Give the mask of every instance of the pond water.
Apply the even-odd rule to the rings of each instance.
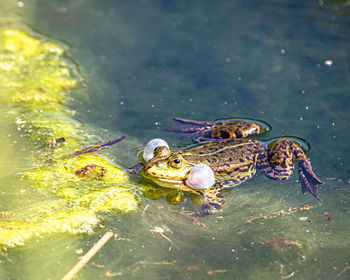
[[[104,228],[88,235],[44,234],[26,241],[25,245],[7,249],[0,247],[0,279],[60,279],[99,238],[108,228],[117,234],[79,274],[78,279],[350,279],[350,152],[350,1],[315,1],[290,0],[246,1],[122,1],[110,0],[46,1],[42,0],[22,1],[0,0],[0,27],[25,29],[65,46],[69,57],[84,85],[72,92],[69,107],[76,112],[74,117],[84,128],[87,138],[104,141],[126,135],[126,139],[104,153],[123,166],[134,166],[139,160],[137,153],[148,140],[158,137],[165,139],[172,146],[188,144],[189,140],[162,130],[172,124],[172,116],[200,120],[214,120],[220,118],[257,118],[265,121],[273,127],[265,139],[280,136],[295,136],[306,140],[310,145],[309,155],[314,171],[325,184],[319,187],[320,202],[308,193],[302,194],[296,172],[290,181],[272,181],[259,174],[238,187],[225,193],[226,201],[221,212],[195,220],[182,211],[196,211],[200,207],[188,197],[177,204],[166,198],[152,199],[138,191],[141,201],[139,210],[126,214],[114,212],[101,215]],[[2,143],[0,167],[0,211],[20,212],[22,208],[34,212],[34,208],[50,199],[38,189],[25,188],[18,174],[38,164],[36,147],[18,134],[9,114],[9,105],[1,105],[1,137]],[[305,203],[312,204],[311,210],[273,215]],[[133,188],[141,188],[142,184],[133,178],[129,184]],[[246,223],[250,219],[261,215],[270,217]],[[153,233],[157,227],[164,230],[164,235]]]

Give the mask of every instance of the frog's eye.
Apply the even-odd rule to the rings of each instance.
[[[188,179],[187,177],[186,184],[191,188],[197,190],[207,189],[214,185],[215,181],[214,173],[213,171],[208,165],[200,163],[200,164],[195,165],[189,174]]]
[[[156,149],[159,147],[166,147],[169,151],[169,147],[166,141],[162,140],[164,139],[155,138],[155,139],[150,140],[146,145],[144,149],[143,155],[143,159],[147,162],[152,159],[155,155]]]
[[[169,165],[173,168],[178,169],[182,167],[183,165],[183,159],[179,157],[174,157],[176,158],[171,158],[169,161]]]

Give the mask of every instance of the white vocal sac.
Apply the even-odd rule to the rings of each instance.
[[[201,163],[195,166],[194,166],[189,175],[186,181],[186,184],[191,188],[197,190],[207,189],[214,185],[215,181],[214,173],[213,170],[207,165]]]
[[[164,146],[168,148],[169,150],[169,146],[165,140],[159,138],[155,138],[155,139],[150,140],[146,145],[144,149],[143,155],[143,159],[147,162],[153,158],[154,156],[154,150],[159,147]]]

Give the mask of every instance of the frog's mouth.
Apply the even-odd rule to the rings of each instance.
[[[162,187],[169,188],[170,188],[193,192],[194,190],[189,187],[186,183],[186,178],[181,180],[171,179],[164,178],[151,176],[147,174],[148,173],[143,171],[145,170],[142,170],[141,173],[142,176],[147,179],[153,182]]]
[[[182,184],[185,182],[182,180],[175,180],[160,178],[155,179],[153,180],[161,181],[166,183],[175,184]]]
[[[167,179],[165,178],[153,177],[143,173],[142,175],[146,178],[150,180],[163,187],[172,188],[182,188],[187,187],[184,180]]]
[[[208,188],[210,187],[201,188],[197,188],[197,189],[191,186],[187,183],[187,175],[185,179],[181,180],[177,180],[162,178],[157,178],[148,176],[144,174],[143,173],[143,177],[153,182],[159,186],[166,188],[176,189],[193,193],[197,193],[197,192]]]

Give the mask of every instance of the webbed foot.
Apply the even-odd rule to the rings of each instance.
[[[308,159],[300,161],[299,162],[299,179],[301,184],[302,192],[304,193],[307,191],[311,193],[316,199],[320,200],[320,199],[317,194],[317,185],[322,184],[323,184],[323,182],[319,180],[312,170],[311,164],[310,163]]]

